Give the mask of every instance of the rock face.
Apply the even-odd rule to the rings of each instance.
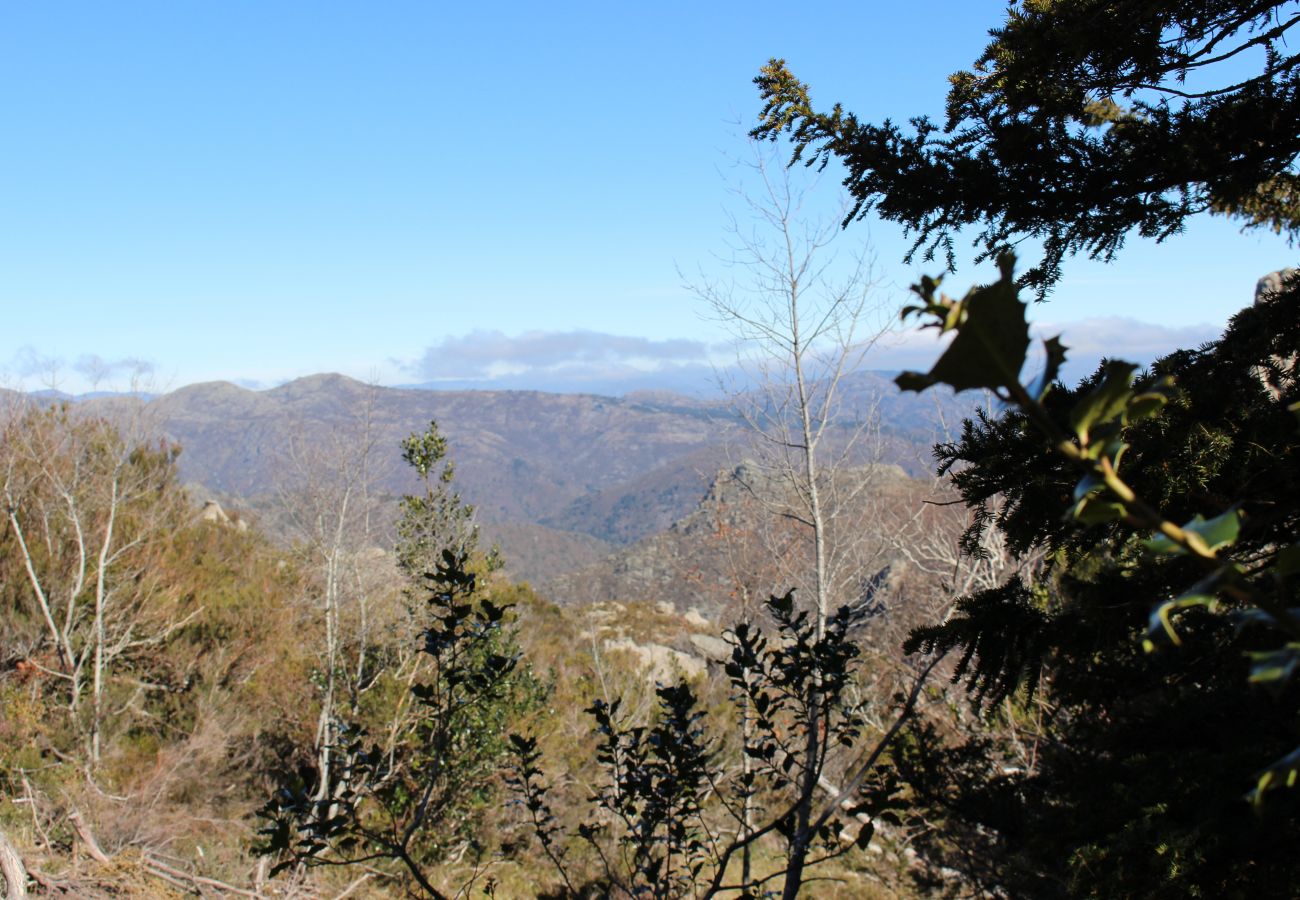
[[[717,636],[706,634],[690,634],[688,638],[692,646],[705,658],[713,662],[724,663],[732,659],[732,647],[727,641]]]
[[[704,628],[711,621],[727,621],[729,608],[737,602],[737,581],[748,581],[751,599],[791,588],[777,573],[764,570],[772,567],[773,547],[793,547],[786,533],[773,530],[787,527],[765,507],[763,497],[776,497],[783,488],[766,480],[753,464],[743,463],[721,471],[695,509],[668,529],[620,549],[599,563],[552,580],[542,587],[551,599],[563,604],[590,604],[611,601],[662,603],[672,610],[698,617],[691,625]],[[910,479],[898,465],[872,465],[843,470],[842,477],[864,479],[868,484],[860,493],[864,507],[845,520],[846,527],[870,527],[870,521],[858,523],[855,518],[869,518],[871,500],[886,497],[900,500],[926,487]]]
[[[683,617],[687,624],[696,628],[706,629],[711,627],[711,623],[701,613],[697,607],[692,607],[686,611]]]
[[[1289,267],[1268,274],[1259,279],[1256,285],[1254,300],[1256,305],[1271,299],[1281,293],[1285,286],[1300,275],[1300,269]]]
[[[221,525],[231,525],[231,520],[217,501],[213,500],[207,500],[204,504],[198,517],[203,521]]]
[[[1266,275],[1257,281],[1254,302],[1257,306],[1266,303],[1289,302],[1297,306],[1297,289],[1300,285],[1300,268],[1285,268]],[[1292,353],[1289,357],[1271,356],[1267,365],[1253,367],[1252,372],[1275,401],[1280,399],[1294,384],[1297,374],[1297,355]]]
[[[647,680],[662,683],[676,682],[682,678],[691,679],[702,677],[706,670],[705,661],[659,643],[639,644],[628,638],[617,638],[604,641],[604,649],[608,651],[626,651],[638,657]]]
[[[624,654],[632,658],[634,668],[640,673],[648,687],[704,677],[709,669],[730,659],[730,647],[720,637],[694,632],[695,625],[669,604],[605,602],[588,606],[580,613],[588,627],[579,635],[603,652]]]
[[[232,519],[224,510],[217,500],[209,499],[204,502],[198,518],[202,521],[226,527],[232,527],[241,532],[248,530],[248,523],[242,518]]]

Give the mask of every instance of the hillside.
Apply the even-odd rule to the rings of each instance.
[[[718,469],[744,456],[750,433],[725,403],[699,401],[665,392],[614,397],[517,391],[437,391],[369,386],[337,374],[305,377],[267,391],[252,391],[224,382],[191,385],[156,398],[102,397],[79,400],[79,408],[118,420],[140,416],[150,427],[181,445],[180,472],[184,479],[223,499],[262,509],[292,466],[315,457],[338,457],[364,438],[366,420],[376,455],[371,471],[382,494],[396,496],[414,487],[398,451],[400,439],[435,420],[450,443],[460,493],[475,506],[487,537],[500,542],[514,575],[539,583],[592,564],[612,545],[630,544],[662,531],[692,513]],[[943,423],[959,420],[959,403],[899,394],[882,373],[859,373],[846,382],[847,408],[878,411],[880,419],[879,459],[918,475],[929,466],[929,446]]]
[[[368,414],[374,446],[379,449],[377,477],[382,489],[397,495],[412,486],[398,456],[400,439],[436,420],[451,446],[461,492],[476,505],[483,523],[535,522],[566,517],[570,528],[604,539],[599,522],[586,522],[568,510],[572,504],[671,465],[735,433],[735,423],[717,408],[624,400],[615,398],[523,392],[444,392],[370,387],[338,375],[320,375],[298,380],[268,391],[254,392],[224,382],[188,386],[147,403],[143,414],[155,428],[182,446],[181,476],[227,496],[253,498],[273,492],[291,456],[333,452],[361,433]],[[121,417],[121,400],[93,399],[82,404],[87,410]],[[649,521],[663,520],[658,512]]]
[[[681,612],[695,608],[711,619],[727,619],[739,602],[797,587],[805,574],[787,567],[788,558],[806,558],[806,554],[789,551],[808,535],[772,513],[772,502],[780,502],[782,487],[763,476],[749,461],[718,471],[694,509],[666,529],[647,536],[586,567],[540,583],[544,593],[558,603],[583,605],[616,602],[668,603]],[[898,566],[887,521],[916,506],[931,485],[911,478],[897,465],[862,466],[838,473],[841,480],[855,479],[868,485],[857,500],[841,511],[832,531],[859,545],[857,577],[868,581],[888,566]]]

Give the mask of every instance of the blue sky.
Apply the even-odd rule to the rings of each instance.
[[[0,379],[36,388],[53,362],[63,389],[85,390],[92,369],[119,387],[131,367],[150,367],[156,388],[220,378],[264,385],[324,370],[393,383],[506,375],[519,385],[554,386],[557,369],[577,385],[589,374],[664,364],[692,372],[722,339],[677,273],[708,266],[724,245],[727,158],[745,154],[742,133],[759,108],[751,79],[770,56],[784,56],[822,104],[838,101],[870,120],[940,112],[948,73],[974,60],[1004,3],[935,0],[918,13],[894,3],[819,4],[800,12],[778,3],[520,4],[172,2],[7,4],[0,22],[0,102],[7,137],[0,144]],[[1033,314],[1079,338],[1157,345],[1212,337],[1265,272],[1293,263],[1297,254],[1276,237],[1240,234],[1230,223],[1205,219],[1162,247],[1132,244],[1116,265],[1073,263],[1054,300]],[[904,243],[895,225],[864,221],[843,235],[848,244],[873,244],[882,301],[896,305],[922,268],[901,265]],[[964,268],[950,282],[965,286],[981,274]],[[902,350],[876,361],[883,367],[906,361]],[[829,205],[835,178],[820,183]]]

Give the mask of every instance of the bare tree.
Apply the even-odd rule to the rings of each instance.
[[[812,218],[805,208],[812,199],[812,185],[781,164],[763,145],[754,145],[754,158],[744,169],[752,176],[734,190],[745,212],[731,217],[728,230],[730,255],[721,261],[734,277],[702,280],[690,286],[735,339],[736,368],[723,376],[734,405],[755,436],[741,478],[770,512],[801,527],[810,542],[811,552],[793,559],[789,575],[813,596],[815,614],[820,624],[862,570],[861,547],[844,535],[833,535],[835,523],[857,508],[878,473],[878,422],[874,402],[863,396],[846,397],[846,378],[860,369],[871,348],[890,330],[892,318],[884,304],[874,299],[869,260],[863,252],[839,253],[834,245],[839,233],[837,220]]]
[[[745,170],[751,177],[735,191],[744,211],[730,220],[730,256],[722,261],[735,277],[725,280],[704,279],[691,287],[736,339],[737,374],[732,383],[733,402],[753,433],[752,462],[739,470],[744,483],[775,517],[773,550],[794,586],[811,593],[816,640],[825,639],[827,618],[835,607],[856,599],[863,575],[887,548],[874,529],[861,528],[864,505],[881,473],[876,451],[878,422],[873,404],[848,403],[846,378],[860,367],[871,348],[889,329],[890,315],[874,298],[868,258],[862,253],[838,254],[833,245],[839,234],[838,218],[821,220],[808,214],[812,184],[798,180],[807,172],[783,166],[764,146],[753,144],[754,157]],[[814,798],[825,777],[827,749],[823,745],[816,680],[807,707],[813,711],[795,768],[799,773],[795,822],[790,843],[785,895],[792,898],[803,881],[803,869],[815,830]],[[742,828],[749,829],[747,805]]]
[[[388,659],[377,650],[378,638],[391,626],[400,605],[394,585],[396,571],[391,558],[378,547],[382,538],[375,494],[376,461],[375,391],[368,392],[352,419],[321,435],[291,440],[284,454],[284,475],[277,489],[280,510],[285,518],[287,534],[303,564],[307,579],[307,604],[323,639],[319,651],[320,708],[315,745],[321,792],[338,781],[331,774],[338,737],[336,725],[342,703],[355,715],[362,694],[373,685]]]
[[[78,415],[67,405],[8,416],[0,433],[0,484],[5,520],[34,606],[52,652],[47,660],[37,653],[27,663],[65,684],[69,716],[86,738],[90,763],[98,764],[101,754],[107,689],[116,662],[161,644],[197,614],[177,618],[160,589],[149,555],[169,522],[175,522],[184,498],[175,481],[175,448],[160,440],[150,440],[142,404],[135,403],[134,412],[115,421]]]

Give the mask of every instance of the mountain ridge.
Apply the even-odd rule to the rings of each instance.
[[[509,561],[512,542],[519,548],[516,574],[534,580],[551,580],[563,569],[547,556],[571,558],[572,568],[588,566],[611,547],[626,546],[667,529],[693,511],[723,465],[744,455],[752,437],[738,413],[722,400],[703,400],[666,391],[638,392],[622,397],[520,390],[431,390],[372,386],[338,373],[318,373],[258,391],[227,381],[198,382],[152,398],[122,395],[72,401],[75,410],[123,421],[146,419],[156,433],[182,446],[179,464],[182,478],[227,501],[242,501],[255,509],[283,483],[292,457],[337,455],[369,425],[376,454],[372,470],[381,495],[395,498],[418,487],[400,457],[400,440],[436,420],[456,464],[458,491],[475,507],[486,536],[500,535]],[[933,399],[900,394],[881,373],[860,373],[843,384],[855,409],[880,411],[879,460],[921,475],[945,416],[959,418],[959,403],[950,397]]]

